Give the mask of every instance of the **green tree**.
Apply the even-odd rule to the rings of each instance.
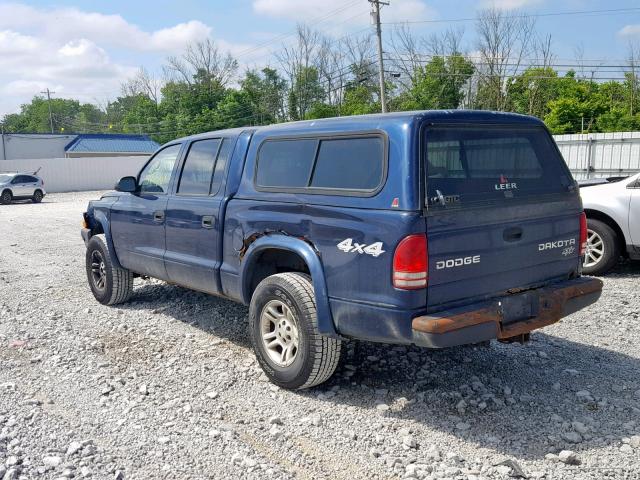
[[[241,82],[241,90],[247,94],[250,101],[255,112],[258,116],[261,124],[275,123],[286,119],[285,100],[286,96],[287,82],[279,74],[276,70],[269,68],[265,68],[258,72],[250,70],[246,72],[245,77]]]
[[[120,97],[115,101],[107,105],[106,112],[106,119],[109,131],[125,133],[141,133],[146,132],[155,133],[159,131],[161,119],[157,104],[147,96],[142,94],[132,96]]]
[[[610,110],[610,105],[599,84],[590,80],[576,78],[574,72],[568,72],[566,76],[557,80],[558,96],[548,103],[549,112],[543,119],[552,132],[558,134],[597,131],[597,118],[602,114]]]
[[[400,101],[400,109],[404,110],[425,109],[455,109],[460,106],[464,97],[463,88],[475,71],[473,63],[460,54],[454,54],[446,56],[434,56],[426,65],[418,67],[414,72],[411,86]]]
[[[100,125],[104,120],[104,113],[95,106],[88,104],[81,104],[78,100],[54,98],[50,100],[54,132],[59,133],[63,131],[72,132],[87,130],[95,131],[100,129]],[[40,96],[35,96],[30,103],[21,105],[20,113],[7,115],[3,119],[4,129],[9,132],[51,133],[48,99]]]
[[[295,77],[288,96],[288,111],[290,120],[300,120],[306,118],[307,114],[314,105],[324,102],[324,90],[320,84],[318,72],[315,67],[301,67]]]
[[[508,94],[512,110],[519,113],[535,116],[539,118],[543,118],[550,113],[549,101],[550,102],[558,97],[558,85],[557,81],[558,77],[557,73],[553,68],[549,67],[536,68],[532,67],[527,69],[521,74],[514,78],[508,85]]]

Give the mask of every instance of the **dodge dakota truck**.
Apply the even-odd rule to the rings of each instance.
[[[132,297],[134,277],[147,276],[249,305],[248,329],[258,361],[271,381],[287,389],[307,388],[325,382],[335,371],[346,339],[439,348],[497,340],[526,342],[532,330],[547,326],[596,301],[602,292],[601,280],[580,276],[588,229],[578,189],[547,129],[538,119],[520,115],[472,111],[422,111],[317,120],[217,131],[170,141],[151,157],[138,175],[121,179],[113,191],[90,203],[84,215],[82,235],[86,244],[86,273],[92,293],[101,304],[114,305]]]

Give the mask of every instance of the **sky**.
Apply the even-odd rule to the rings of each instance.
[[[7,2],[0,0],[0,116],[18,111],[21,105],[47,88],[55,92],[54,97],[76,98],[82,101],[102,105],[118,96],[122,82],[136,73],[141,66],[158,75],[167,56],[180,54],[188,43],[212,38],[223,51],[228,51],[237,57],[243,69],[278,65],[273,54],[293,40],[297,22],[304,22],[333,38],[370,32],[369,3],[365,0],[182,0],[178,1],[112,0],[105,2],[75,0]],[[473,53],[475,42],[472,20],[480,8],[492,7],[534,14],[639,8],[638,0],[390,0],[390,5],[383,8],[382,22],[415,22],[409,26],[418,35],[430,35],[452,26],[463,27],[465,47]],[[553,48],[558,63],[575,61],[577,49],[583,50],[583,60],[600,65],[625,63],[630,42],[640,43],[640,9],[633,11],[537,17],[537,29],[541,35],[551,35]],[[383,36],[394,26],[383,25]]]

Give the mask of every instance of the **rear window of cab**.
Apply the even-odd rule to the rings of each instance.
[[[435,207],[450,205],[462,206],[479,202],[495,201],[536,195],[565,192],[573,181],[549,133],[540,126],[517,127],[508,126],[437,126],[426,129],[424,133],[425,149],[425,165],[427,192],[426,204]]]
[[[380,134],[366,134],[366,135],[331,137],[267,139],[261,145],[258,151],[255,180],[257,190],[366,196],[376,194],[384,183],[387,168],[386,137]]]

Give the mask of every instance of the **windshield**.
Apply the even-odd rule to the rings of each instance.
[[[566,191],[573,181],[548,132],[540,127],[484,126],[443,126],[426,129],[426,148],[427,204],[432,205],[456,205],[463,206],[474,202],[490,201]]]
[[[4,174],[0,174],[0,183],[5,183],[10,181],[13,177],[13,175]]]

